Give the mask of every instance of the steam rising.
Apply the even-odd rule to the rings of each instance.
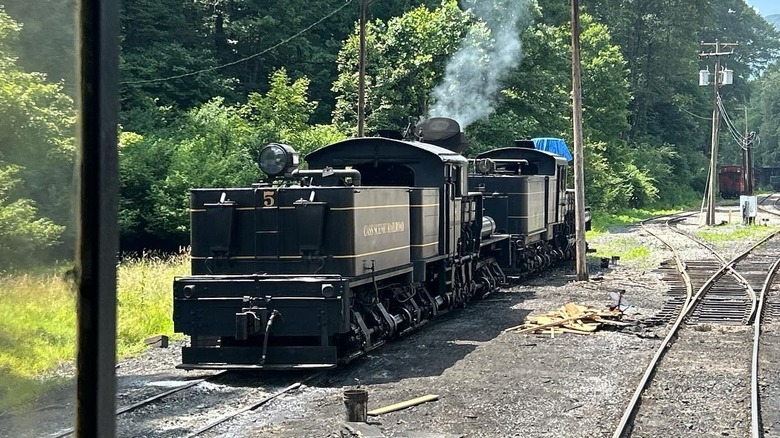
[[[521,41],[519,35],[521,27],[529,24],[531,17],[530,0],[467,0],[462,2],[477,17],[482,20],[490,31],[490,39],[486,40],[476,27],[471,29],[446,67],[444,82],[435,87],[432,93],[435,103],[430,109],[430,116],[450,117],[458,121],[463,129],[473,122],[489,115],[493,110],[495,96],[500,89],[500,82],[509,70],[518,65],[523,57]]]

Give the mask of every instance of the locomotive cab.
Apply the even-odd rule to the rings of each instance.
[[[574,192],[567,189],[567,159],[559,155],[535,149],[532,141],[517,141],[515,147],[497,149],[477,155],[474,161],[475,172],[469,176],[469,190],[484,192],[485,214],[496,219],[496,230],[511,234],[512,248],[507,273],[518,276],[542,269],[556,262],[574,258]],[[586,220],[586,227],[590,224],[589,216]]]

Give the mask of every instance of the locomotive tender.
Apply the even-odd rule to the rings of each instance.
[[[508,276],[521,276],[574,256],[574,215],[572,191],[566,189],[566,159],[525,145],[486,152],[473,161],[475,173],[468,174],[470,162],[460,154],[468,147],[458,124],[449,118],[432,118],[410,130],[414,138],[405,140],[401,136],[354,138],[326,146],[306,156],[309,170],[298,169],[298,156],[290,146],[271,143],[260,152],[259,164],[270,180],[244,188],[192,189],[191,196],[192,276],[174,278],[174,330],[190,335],[190,346],[183,347],[181,368],[258,369],[327,368],[346,362],[419,327],[437,315],[462,306],[475,297],[484,297],[506,282]]]

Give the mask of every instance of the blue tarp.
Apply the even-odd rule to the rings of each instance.
[[[532,140],[537,150],[541,150],[551,152],[566,158],[570,162],[573,158],[564,140],[559,138],[533,138]]]

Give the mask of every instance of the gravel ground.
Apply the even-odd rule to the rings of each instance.
[[[762,340],[760,348],[759,377],[759,388],[763,397],[762,404],[762,425],[766,437],[780,437],[780,411],[778,407],[780,399],[780,324],[774,323],[767,327],[762,335]]]
[[[624,227],[589,243],[599,251],[589,262],[590,282],[577,282],[571,267],[561,267],[441,317],[407,338],[386,345],[371,354],[344,367],[326,373],[298,389],[202,434],[214,437],[345,437],[343,389],[359,384],[369,391],[369,410],[428,394],[438,394],[439,400],[370,419],[368,430],[385,437],[610,437],[637,383],[667,328],[663,325],[632,331],[603,330],[590,335],[565,334],[556,336],[503,333],[503,329],[520,324],[527,315],[554,310],[569,302],[604,307],[614,303],[609,293],[621,291],[638,313],[631,318],[640,320],[654,315],[663,306],[667,286],[654,269],[671,255],[654,238],[637,227]],[[655,386],[645,399],[634,436],[749,436],[749,391],[742,383],[748,368],[741,366],[752,331],[717,327],[707,331],[690,331],[680,339],[680,350],[690,350],[694,355],[667,365],[677,372],[681,397]],[[182,437],[230,411],[264,397],[301,376],[257,373],[220,379],[191,388],[151,406],[118,417],[118,436]],[[167,349],[154,349],[118,366],[118,406],[125,406],[148,395],[208,374],[176,370],[180,344]],[[0,436],[47,436],[71,423],[73,388],[62,388],[33,409],[0,418]],[[767,371],[761,383],[767,388],[768,406],[777,406],[780,396],[777,370],[779,348],[767,348],[764,358]],[[622,261],[602,271],[597,257],[608,257],[619,250],[647,247],[643,257]],[[704,406],[704,398],[715,396],[695,423],[683,420],[678,414],[689,406]],[[765,409],[765,428],[780,434],[780,416]],[[699,246],[685,243],[682,256],[689,260],[704,256]],[[749,242],[732,242],[719,245],[727,258]],[[710,420],[733,414],[742,416],[738,425]],[[675,245],[683,244],[685,238],[666,232]],[[702,383],[708,391],[683,391]],[[718,220],[727,220],[728,210],[720,209]],[[689,220],[685,227],[695,229],[697,220]]]

